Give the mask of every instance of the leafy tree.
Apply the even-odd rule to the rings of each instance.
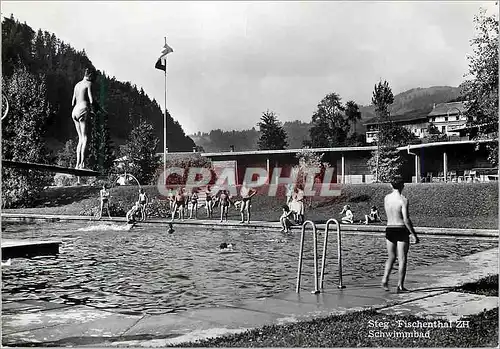
[[[309,139],[309,135],[310,123],[297,120],[289,122],[284,122],[283,127],[288,136],[289,148],[294,149],[299,149],[303,147],[303,142]]]
[[[406,128],[391,121],[381,124],[379,134],[380,140],[381,138],[380,146],[385,147],[397,147],[409,144],[421,143],[418,137],[414,135],[411,131]]]
[[[444,141],[448,139],[447,138],[446,134],[441,133],[437,127],[432,123],[429,123],[429,124],[426,131],[428,136],[427,137],[429,141],[434,142]]]
[[[108,114],[106,111],[107,84],[105,79],[99,73],[96,86],[99,86],[99,101],[96,105],[95,112],[91,121],[91,132],[88,153],[88,162],[90,168],[102,174],[107,174],[113,167],[114,155],[110,132],[108,125]]]
[[[257,125],[260,129],[260,137],[258,142],[258,146],[259,150],[274,150],[285,149],[288,145],[287,139],[287,135],[281,123],[274,112],[267,110],[269,111],[264,112],[261,118],[261,120]]]
[[[188,184],[193,184],[188,182],[189,170],[195,168],[207,168],[210,172],[210,178],[206,178],[210,184],[214,184],[216,179],[216,174],[213,168],[212,163],[209,159],[198,154],[190,153],[186,153],[184,154],[175,154],[177,155],[169,154],[167,156],[167,168],[180,168],[184,170],[184,172],[182,176],[178,174],[171,174],[168,178],[166,184],[168,186],[174,187],[178,185],[184,187]],[[155,176],[156,182],[158,181],[158,177],[162,174],[163,168],[157,170]],[[201,178],[195,178],[195,180],[201,180]]]
[[[356,131],[356,125],[359,120],[361,120],[361,113],[359,109],[359,106],[353,101],[348,101],[346,104],[345,110],[345,114],[348,121],[352,123],[353,127],[352,128],[354,134]]]
[[[350,127],[349,123],[344,114],[345,108],[342,104],[340,96],[335,93],[330,93],[323,98],[317,107],[317,111],[313,114],[310,131],[310,144],[314,147],[331,147],[344,145],[348,135]]]
[[[140,183],[145,184],[151,183],[154,177],[156,171],[159,165],[159,159],[156,153],[156,147],[159,142],[158,138],[155,137],[153,130],[153,126],[145,121],[143,121],[133,129],[126,144],[122,146],[122,155],[127,157],[127,161],[125,165],[125,170],[137,178]]]
[[[61,149],[57,154],[57,165],[63,167],[70,168],[74,168],[76,164],[76,153],[77,143],[74,139],[69,139],[65,144],[64,148]]]
[[[381,122],[389,120],[390,114],[389,109],[390,105],[394,102],[394,96],[390,87],[387,81],[382,82],[380,80],[379,83],[375,85],[374,90],[372,94],[372,103],[375,107],[375,111],[376,115],[380,120]]]
[[[498,140],[498,57],[498,45],[499,23],[496,15],[487,16],[486,11],[482,8],[478,14],[474,18],[475,27],[477,36],[470,41],[474,51],[469,57],[469,71],[467,75],[470,78],[462,84],[462,95],[466,102],[466,110],[465,114],[472,132],[477,132],[475,138],[492,138]],[[498,162],[498,142],[488,143],[489,161],[496,165]]]
[[[70,116],[72,109],[71,102],[74,85],[81,79],[86,68],[95,69],[91,61],[84,50],[79,51],[59,39],[52,33],[40,30],[35,32],[26,24],[21,24],[12,16],[2,20],[2,77],[10,77],[18,64],[24,65],[30,73],[35,75],[43,74],[47,90],[47,100],[53,107],[46,124],[45,138],[65,142],[70,138],[76,137],[76,130]],[[143,120],[148,120],[153,126],[155,134],[162,142],[158,145],[163,145],[163,128],[164,113],[161,107],[154,99],[150,99],[143,89],[133,85],[129,82],[121,82],[112,77],[107,76],[104,72],[98,72],[102,83],[106,86],[106,105],[108,130],[112,139],[118,144],[123,144],[133,128]],[[192,150],[195,143],[185,135],[180,124],[167,112],[168,147],[172,151]],[[158,152],[163,149],[158,147]]]
[[[307,172],[315,169],[319,169],[318,173],[315,175],[314,180],[318,179],[322,182],[326,169],[331,167],[329,163],[322,160],[324,156],[324,153],[319,153],[309,150],[309,148],[303,148],[295,155],[298,160],[298,165],[295,165],[292,170],[297,174],[297,184],[304,184],[306,180]]]
[[[378,182],[390,182],[395,179],[402,178],[405,162],[396,147],[382,147],[378,150],[372,152],[372,157],[368,161],[368,165],[371,171],[374,175],[378,176]],[[377,164],[377,156],[378,158],[378,172],[376,172]],[[380,152],[378,156],[377,152]]]
[[[46,97],[47,91],[43,76],[35,76],[29,73],[25,67],[17,66],[14,70],[12,76],[2,80],[2,92],[6,94],[10,105],[8,117],[2,121],[2,154],[4,159],[26,162],[46,163],[49,157],[49,153],[45,146],[43,136],[45,123],[52,111],[52,107],[47,101]],[[31,170],[24,170],[2,167],[2,195],[3,207],[11,207],[29,205],[36,199],[38,193],[51,182],[52,176],[46,172]]]
[[[388,182],[398,177],[402,177],[402,172],[405,160],[399,153],[397,146],[405,142],[407,138],[411,138],[411,132],[400,126],[396,125],[391,121],[389,107],[394,101],[394,96],[390,87],[387,81],[380,82],[375,85],[372,97],[372,103],[375,107],[375,112],[378,119],[377,150],[372,152],[372,156],[368,162],[371,172],[374,174],[376,182]]]

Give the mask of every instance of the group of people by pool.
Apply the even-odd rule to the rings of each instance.
[[[391,193],[387,194],[384,199],[384,205],[387,221],[385,233],[388,256],[381,285],[384,290],[389,290],[388,283],[390,273],[397,257],[399,262],[397,292],[407,292],[404,283],[406,274],[407,258],[410,242],[415,243],[419,242],[408,212],[408,200],[401,194],[405,184],[401,181],[391,183],[393,189]],[[228,212],[230,205],[240,209],[242,223],[250,221],[251,198],[256,195],[257,191],[244,185],[240,189],[240,200],[234,201],[227,190],[220,190],[216,193],[213,193],[210,186],[206,187],[204,192],[207,217],[212,218],[214,207],[220,206],[220,221],[227,221]],[[304,220],[304,194],[303,187],[297,186],[293,188],[287,188],[287,202],[282,207],[282,213],[279,219],[283,232],[288,232],[290,227],[295,224],[302,224]],[[184,219],[185,212],[190,202],[190,218],[197,218],[198,205],[200,198],[200,188],[193,188],[190,193],[184,188],[180,188],[175,191],[171,190],[168,196],[172,222],[178,214],[180,219]],[[138,199],[127,213],[126,218],[128,224],[135,224],[137,212],[141,211],[141,219],[146,220],[145,208],[149,200],[143,189],[140,189]],[[101,218],[104,206],[106,205],[109,217],[109,190],[105,184],[100,192],[101,204],[99,218]],[[341,213],[341,223],[354,224],[354,215],[349,205],[345,205]],[[382,222],[376,206],[372,206],[369,214],[365,215],[364,224]],[[168,233],[173,233],[173,225],[169,223]],[[225,250],[232,247],[221,244],[220,249]]]
[[[128,224],[135,224],[138,220],[145,221],[147,217],[146,211],[146,207],[149,202],[149,198],[143,189],[139,189],[138,199],[133,205],[126,213],[126,219]],[[98,219],[101,219],[105,207],[109,218],[111,218],[110,211],[110,197],[111,197],[109,188],[105,183],[100,191],[100,210],[98,215]]]
[[[234,200],[229,191],[225,189],[218,190],[217,192],[213,192],[211,186],[209,185],[203,190],[197,187],[193,188],[189,191],[184,188],[179,188],[176,190],[171,189],[168,193],[168,201],[171,214],[171,221],[177,218],[184,220],[187,215],[187,211],[189,211],[189,219],[197,219],[201,200],[204,196],[204,205],[206,209],[206,217],[210,219],[213,218],[214,209],[218,207],[220,212],[220,222],[228,221],[229,208],[232,206],[240,211],[241,219],[240,223],[250,223],[251,213],[251,199],[257,192],[255,189],[242,185],[239,194],[238,200]]]

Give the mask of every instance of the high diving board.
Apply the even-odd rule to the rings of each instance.
[[[59,166],[44,164],[33,163],[25,162],[21,162],[9,160],[2,160],[2,166],[7,167],[12,167],[24,169],[30,169],[60,173],[68,174],[78,176],[84,176],[95,177],[100,176],[100,173],[92,170],[84,169],[80,169],[68,168]]]

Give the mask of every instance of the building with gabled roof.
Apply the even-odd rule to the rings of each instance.
[[[466,108],[463,102],[450,102],[446,103],[435,104],[432,108],[428,108],[419,110],[415,110],[402,114],[391,116],[391,121],[404,127],[420,138],[424,138],[428,136],[427,131],[429,125],[432,124],[437,127],[440,132],[448,136],[460,136],[459,130],[463,128],[467,123],[467,119],[464,114]],[[372,118],[365,122],[366,130],[366,142],[371,143],[375,142],[377,136],[379,123],[377,118]]]

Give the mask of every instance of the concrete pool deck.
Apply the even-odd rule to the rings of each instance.
[[[216,307],[187,310],[175,313],[142,314],[103,310],[87,305],[70,305],[40,301],[19,299],[2,305],[2,345],[7,346],[47,345],[54,346],[112,346],[155,347],[223,335],[274,324],[281,324],[367,309],[373,309],[384,314],[405,315],[410,314],[426,318],[454,321],[462,317],[498,307],[498,297],[493,297],[450,291],[453,287],[472,282],[489,275],[498,274],[498,249],[495,248],[464,257],[458,260],[448,260],[438,264],[409,270],[407,285],[413,292],[398,295],[394,291],[394,274],[391,292],[385,292],[379,287],[380,280],[375,278],[357,285],[347,284],[345,289],[338,290],[333,280],[325,280],[325,291],[319,295],[311,294],[312,285],[303,285],[299,295],[293,291],[268,298],[245,300],[230,304],[220,303]]]
[[[187,227],[201,227],[213,229],[235,229],[248,230],[279,231],[281,228],[279,222],[253,221],[249,224],[241,224],[237,221],[220,222],[216,219],[208,220],[204,219],[192,220],[187,219],[183,221],[175,220],[172,224]],[[98,220],[93,217],[87,216],[56,215],[42,214],[9,213],[1,213],[2,221],[13,221],[29,223],[34,222],[68,222],[72,221],[89,222],[106,222],[121,223],[125,224],[125,218],[121,217],[105,218]],[[447,228],[423,227],[415,227],[416,233],[425,235],[446,236],[483,237],[499,237],[499,229],[469,229]],[[385,226],[380,224],[376,225],[352,224],[341,224],[341,229],[342,233],[351,234],[373,234],[385,232]],[[171,221],[167,219],[150,218],[145,222],[139,222],[138,225],[165,225]],[[324,231],[325,227],[324,223],[316,224],[318,231]],[[330,227],[330,232],[335,233],[336,229],[334,223]],[[299,231],[301,226],[293,226],[292,230]]]

